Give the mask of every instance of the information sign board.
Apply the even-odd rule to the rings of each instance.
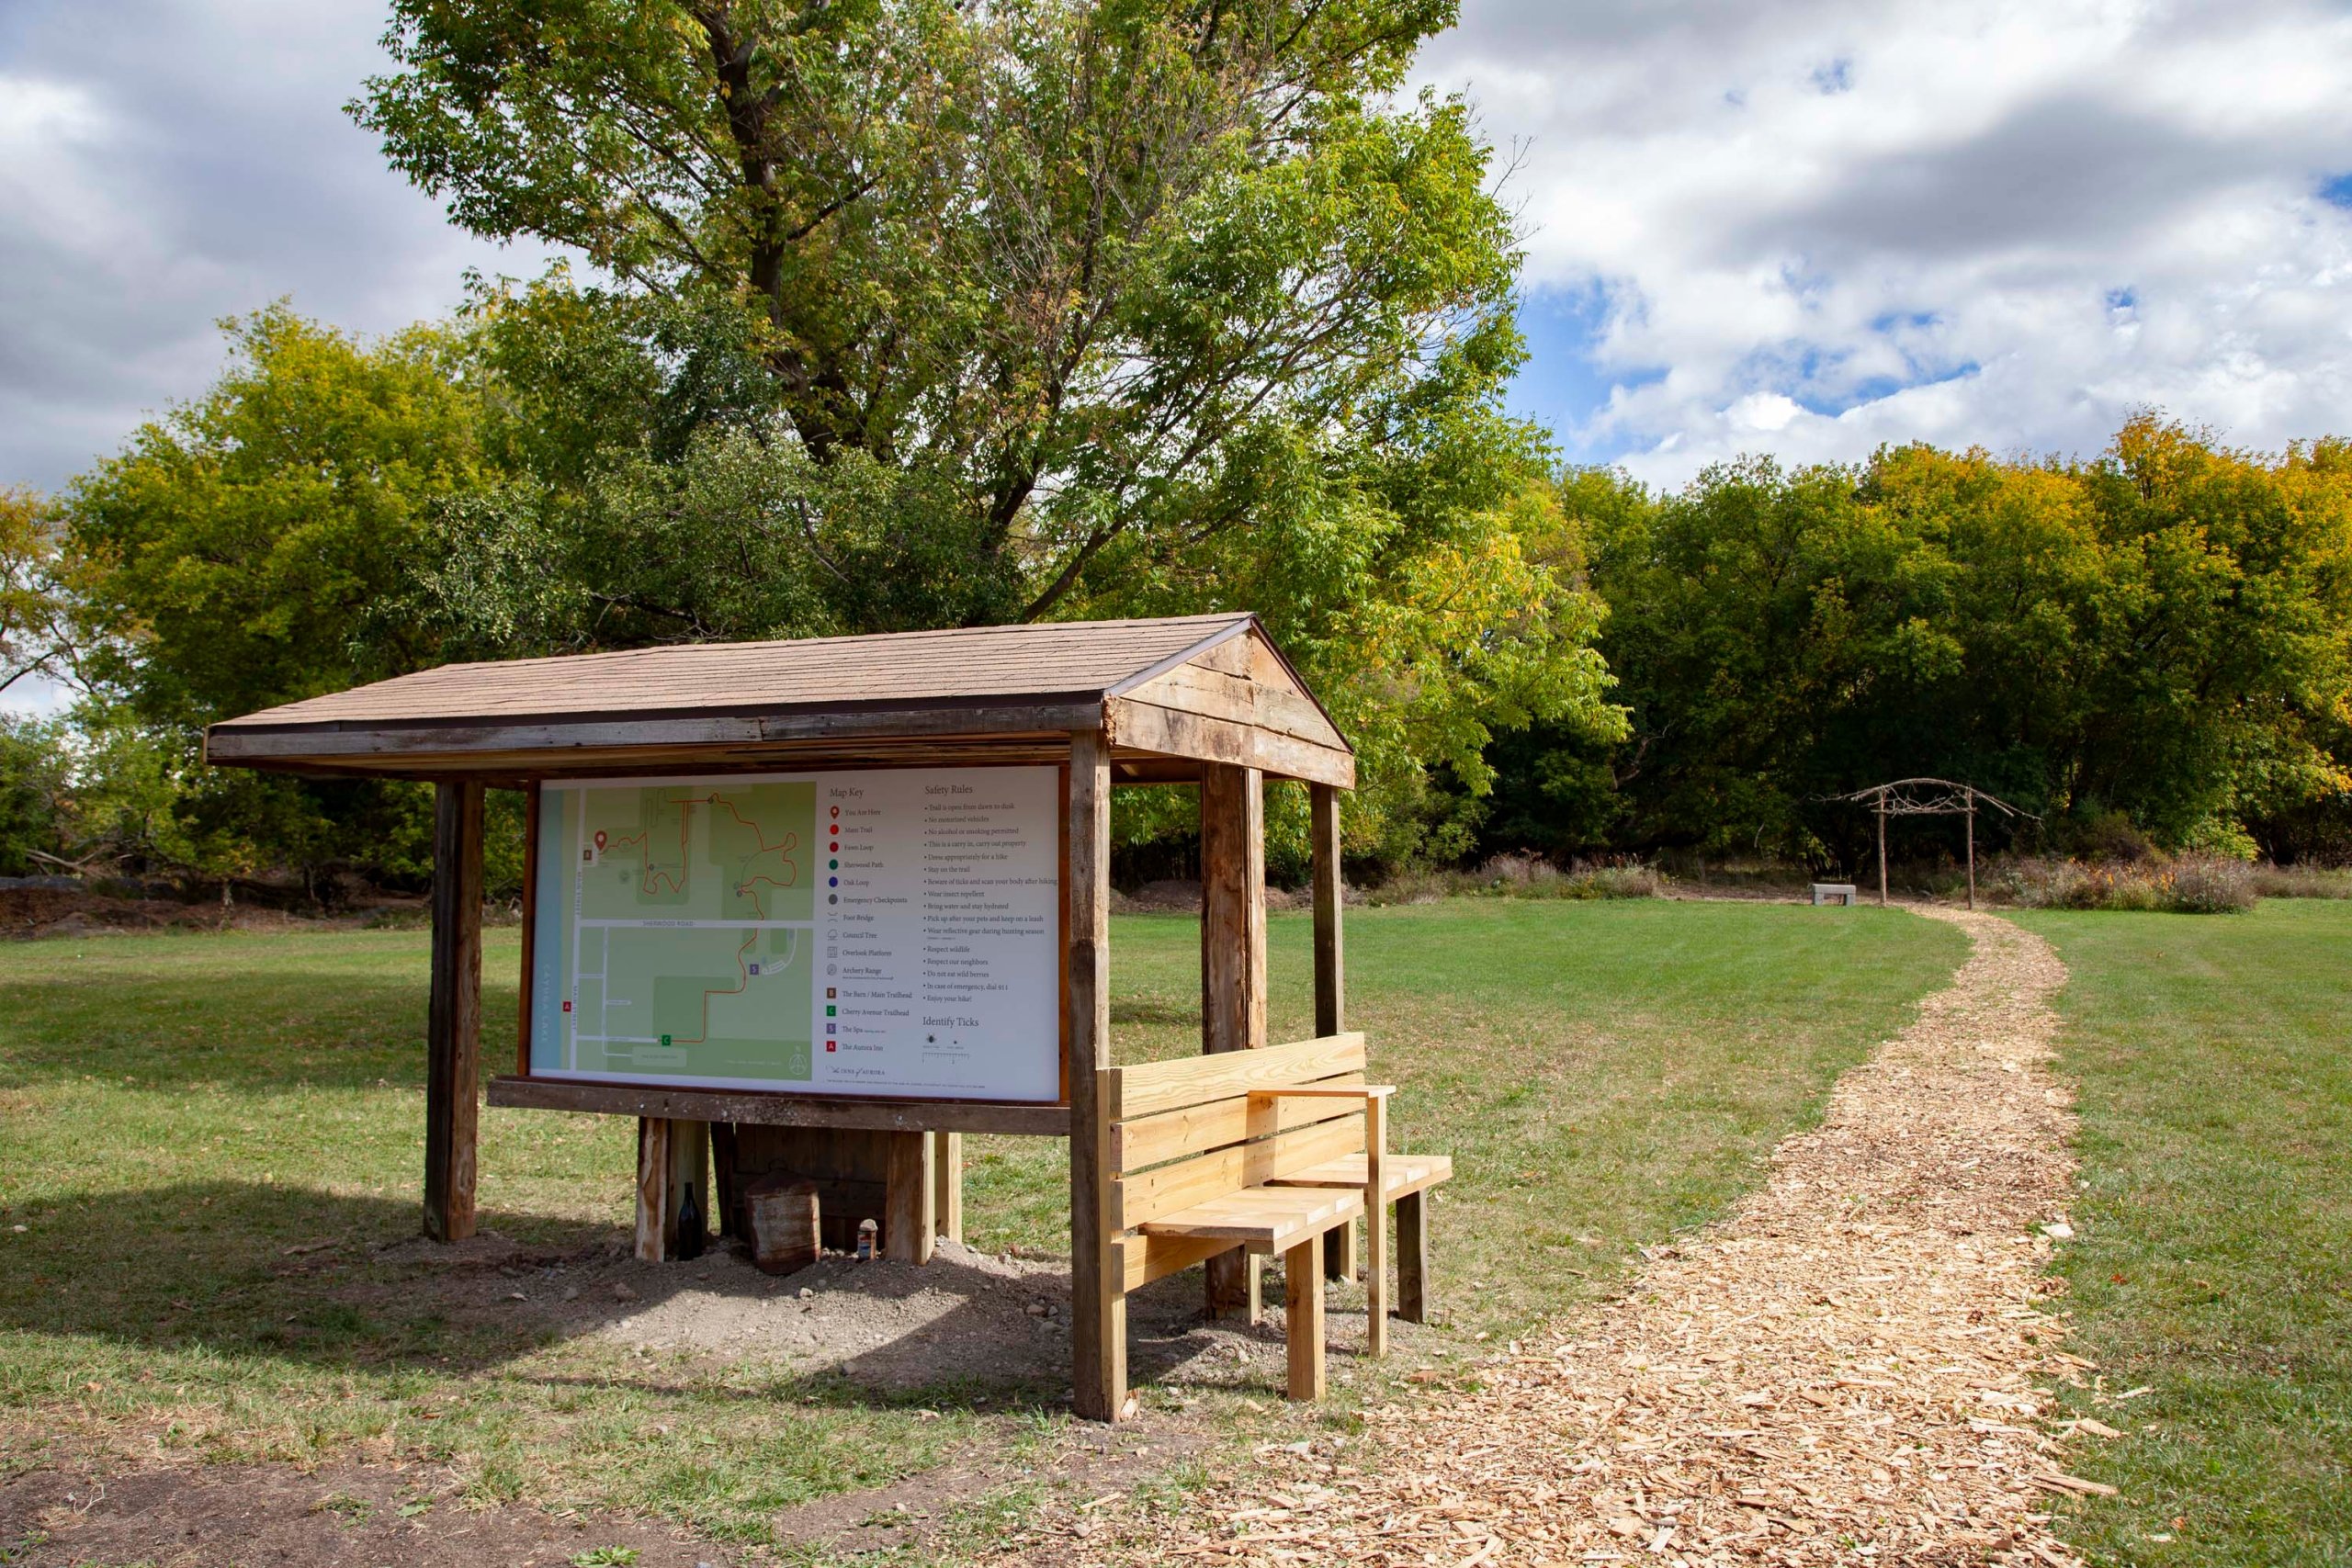
[[[534,1077],[878,1097],[1055,1101],[1060,1098],[1059,772],[1050,767],[987,767],[549,782],[541,786],[533,900],[530,1069]]]

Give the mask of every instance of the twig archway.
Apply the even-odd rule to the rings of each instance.
[[[1974,821],[1980,801],[2008,818],[2041,818],[1967,784],[1930,777],[1914,777],[1891,782],[1830,798],[1847,803],[1870,803],[1875,814],[1880,906],[1888,904],[1886,826],[1889,817],[1963,815],[1966,822],[1967,908],[1975,908]]]

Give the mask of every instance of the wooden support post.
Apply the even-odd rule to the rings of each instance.
[[[1262,774],[1255,768],[1204,763],[1199,795],[1204,913],[1202,922],[1203,1049],[1207,1053],[1259,1048],[1266,1043],[1266,926],[1264,878]],[[1213,1318],[1256,1320],[1254,1303],[1260,1294],[1251,1275],[1262,1266],[1255,1255],[1236,1250],[1207,1260],[1207,1310]]]
[[[1385,1356],[1387,1348],[1387,1318],[1389,1306],[1387,1247],[1388,1208],[1385,1197],[1385,1177],[1387,1098],[1374,1096],[1366,1100],[1365,1145],[1367,1153],[1366,1255],[1367,1355],[1374,1359]]]
[[[424,1230],[435,1241],[456,1242],[474,1235],[480,1064],[483,786],[469,780],[436,785],[430,990],[428,1011]]]
[[[1325,1232],[1323,1239],[1323,1268],[1326,1278],[1333,1282],[1355,1279],[1358,1269],[1355,1225],[1351,1223]]]
[[[1973,911],[1975,908],[1975,882],[1973,854],[1973,826],[1974,817],[1973,794],[1973,790],[1968,793],[1966,814],[1967,908]]]
[[[736,1126],[730,1122],[707,1123],[711,1150],[711,1195],[708,1212],[709,1228],[721,1237],[749,1239],[740,1213],[743,1182],[740,1178]]]
[[[1341,875],[1339,793],[1334,785],[1309,784],[1313,896],[1316,1032],[1325,1037],[1345,1031],[1343,947],[1341,925],[1343,886]]]
[[[884,1255],[888,1260],[922,1264],[930,1262],[934,1247],[934,1194],[930,1166],[931,1135],[922,1132],[896,1132],[884,1134],[888,1140],[886,1210],[882,1222]]]
[[[640,1260],[651,1262],[675,1261],[684,1255],[684,1238],[678,1223],[687,1187],[692,1185],[707,1235],[713,1200],[709,1181],[709,1123],[659,1118],[639,1119],[639,1149],[634,1255]]]
[[[1397,1315],[1408,1322],[1426,1323],[1430,1304],[1428,1231],[1426,1207],[1429,1193],[1425,1190],[1402,1195],[1395,1203],[1398,1278]]]
[[[1325,1308],[1319,1244],[1313,1238],[1285,1251],[1286,1318],[1284,1326],[1288,1369],[1287,1395],[1297,1402],[1320,1400],[1326,1392]]]
[[[1111,773],[1108,738],[1097,729],[1072,734],[1067,808],[1068,839],[1064,890],[1068,912],[1067,998],[1067,1066],[1071,1109],[1070,1150],[1074,1404],[1080,1417],[1114,1422],[1126,1413],[1126,1344],[1124,1269],[1116,1255],[1116,1235],[1106,1224],[1112,1196],[1107,1177],[1108,1120],[1099,1094],[1099,1074],[1109,1066],[1108,935]]]
[[[963,1172],[962,1134],[950,1131],[930,1133],[933,1187],[933,1224],[936,1235],[960,1245],[963,1239]]]
[[[1883,908],[1888,906],[1888,894],[1886,839],[1887,808],[1885,793],[1882,791],[1878,796],[1877,808],[1877,850],[1880,905]]]

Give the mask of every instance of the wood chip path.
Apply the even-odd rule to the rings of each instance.
[[[1486,1568],[1549,1563],[2074,1563],[2041,1512],[2058,1493],[2098,1489],[2065,1474],[2062,1450],[2039,1421],[2051,1377],[2078,1379],[2087,1365],[2056,1348],[2062,1325],[2045,1312],[2046,1224],[2061,1223],[2071,1180],[2069,1096],[2046,1073],[2064,967],[2043,941],[2000,919],[1923,908],[1969,932],[1973,950],[1949,988],[1926,999],[1916,1023],[1838,1082],[1822,1125],[1778,1147],[1767,1186],[1716,1228],[1658,1255],[1589,1330],[1564,1343],[1525,1342],[1480,1369],[1476,1393],[1374,1413],[1369,1438],[1267,1450],[1247,1477],[1208,1492],[1182,1519],[1196,1535],[1139,1539],[1111,1517],[1062,1520],[1029,1550],[1053,1561],[1362,1563]]]

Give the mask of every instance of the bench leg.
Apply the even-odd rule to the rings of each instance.
[[[1355,1226],[1351,1224],[1325,1232],[1323,1242],[1324,1272],[1327,1280],[1334,1281],[1353,1280],[1357,1273]]]
[[[1254,1328],[1264,1322],[1264,1292],[1263,1276],[1265,1258],[1254,1253],[1247,1253],[1245,1268],[1246,1292],[1245,1315],[1247,1324]]]
[[[1390,1306],[1388,1277],[1388,1213],[1385,1204],[1374,1194],[1366,1207],[1365,1278],[1367,1314],[1367,1354],[1375,1359],[1386,1355],[1388,1339],[1387,1320]]]
[[[1311,1238],[1285,1252],[1286,1317],[1285,1329],[1288,1374],[1288,1398],[1300,1401],[1320,1400],[1326,1392],[1324,1295],[1319,1238]]]
[[[1408,1322],[1426,1323],[1429,1307],[1428,1232],[1426,1211],[1426,1190],[1402,1195],[1395,1201],[1398,1276],[1398,1315]]]

